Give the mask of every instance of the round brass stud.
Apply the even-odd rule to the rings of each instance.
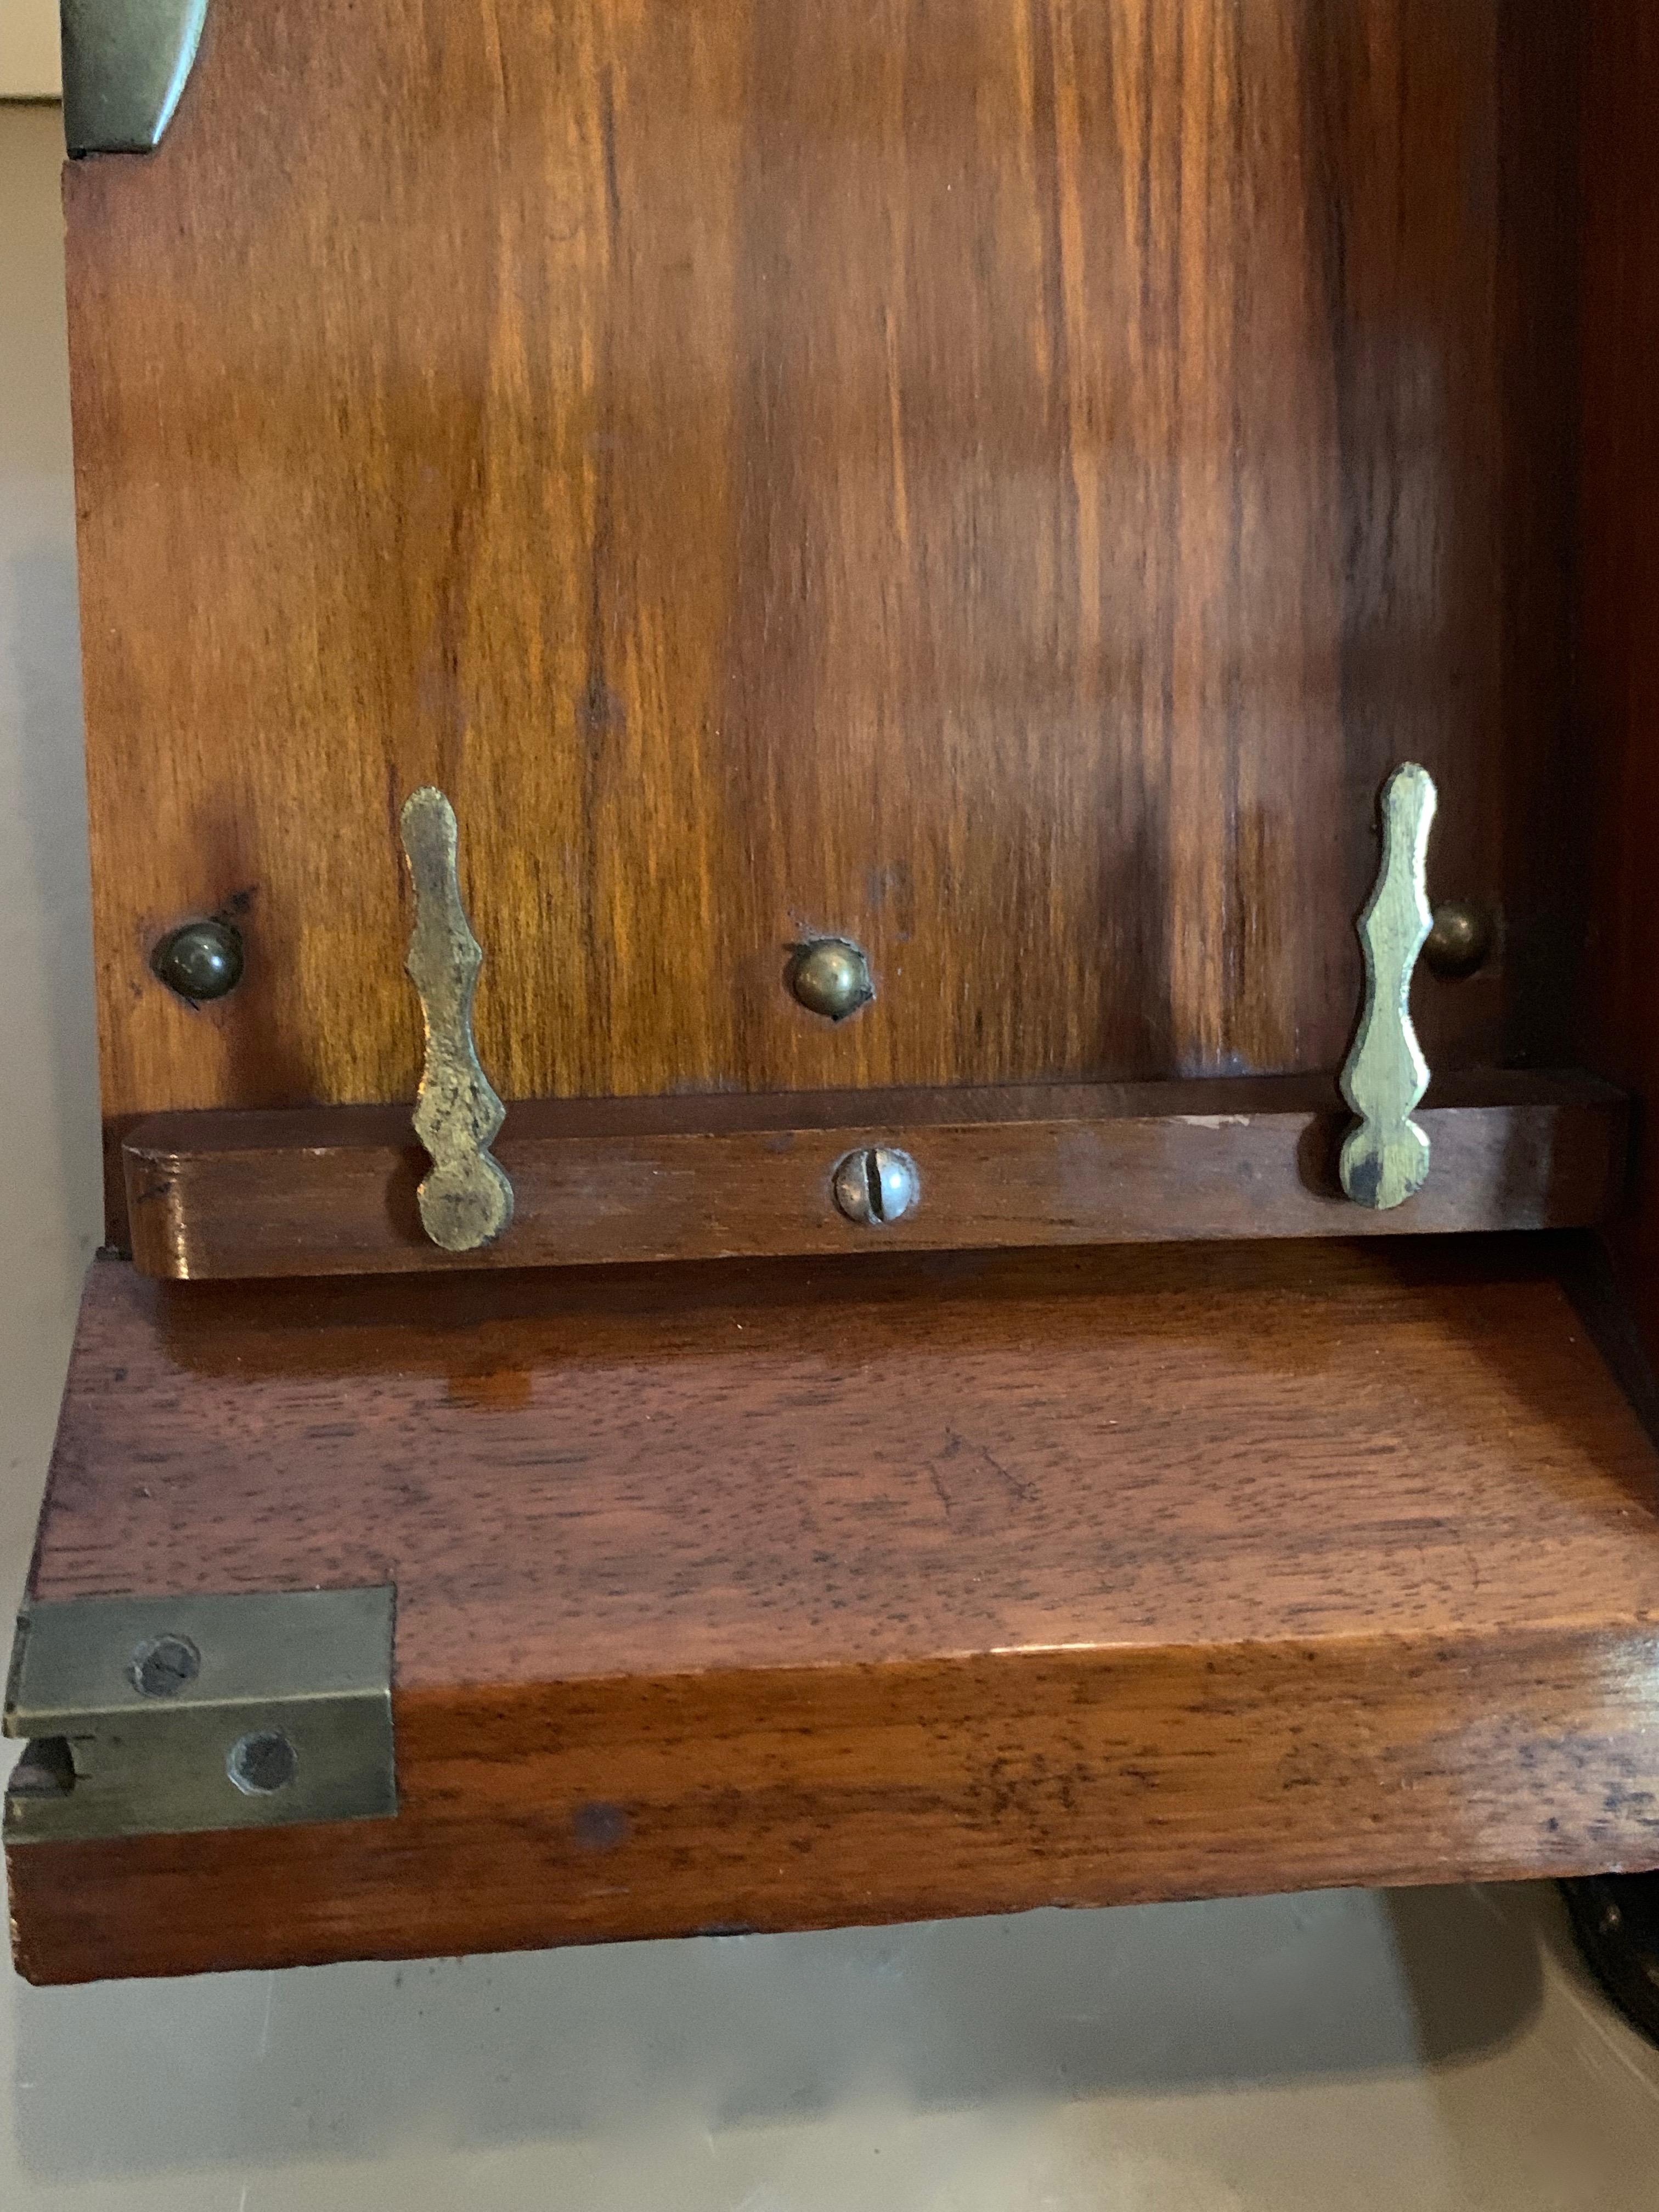
[[[163,939],[152,953],[151,967],[157,978],[180,997],[194,1004],[211,1002],[227,996],[240,981],[245,965],[240,934],[228,924],[216,920],[199,920],[185,923]]]
[[[864,952],[843,939],[823,939],[798,948],[788,974],[789,988],[799,1003],[809,1011],[836,1023],[845,1019],[874,998],[876,991]]]
[[[1449,902],[1435,907],[1431,930],[1425,946],[1424,957],[1432,972],[1443,980],[1461,980],[1474,975],[1491,957],[1495,938],[1495,926],[1491,910],[1472,902]]]

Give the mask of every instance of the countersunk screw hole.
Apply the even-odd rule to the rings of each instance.
[[[234,1745],[228,1758],[227,1769],[231,1782],[246,1796],[270,1796],[290,1785],[296,1777],[298,1762],[295,1749],[287,1736],[277,1730],[258,1730],[243,1736]]]
[[[143,1643],[133,1653],[128,1666],[128,1677],[139,1693],[152,1697],[173,1696],[198,1677],[202,1656],[191,1639],[179,1634],[165,1634]]]

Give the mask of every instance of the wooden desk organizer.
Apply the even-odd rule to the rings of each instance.
[[[18,1961],[40,1981],[1266,1889],[1659,1866],[1659,1458],[1635,1407],[1659,1328],[1659,1186],[1643,1122],[1659,1079],[1659,25],[1641,0],[999,1],[702,0],[647,8],[211,4],[180,7],[173,73],[73,46],[66,210],[110,1245],[89,1283],[25,1611],[130,1599],[162,1632],[87,1659],[106,1702],[82,1712],[21,1636],[8,1722],[37,1733],[7,1808]],[[396,1813],[290,1820],[287,1707],[187,1631],[201,1599],[390,1588]],[[406,802],[428,786],[450,799],[512,1224],[475,1249],[440,1250],[423,1217]],[[1428,1182],[1388,1212],[1350,1203],[1338,1172],[1382,792],[1402,761],[1438,789],[1425,891],[1440,922],[1410,1006],[1427,1066]],[[91,1784],[123,1698],[171,1759],[235,1710],[222,1816],[125,1823]],[[842,1001],[802,979],[812,947],[842,962]]]

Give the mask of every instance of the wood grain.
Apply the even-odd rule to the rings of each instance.
[[[1220,1248],[967,1261],[960,1258],[201,1289],[151,1285],[117,1262],[94,1270],[31,1589],[35,1597],[397,1582],[400,1817],[387,1825],[12,1851],[11,1900],[20,1964],[40,1980],[1178,1895],[1322,1883],[1516,1875],[1659,1863],[1659,1462],[1549,1269],[1556,1239],[1403,1247]]]
[[[462,1255],[441,1251],[422,1231],[415,1195],[428,1164],[401,1108],[343,1108],[181,1115],[146,1121],[128,1134],[124,1152],[134,1261],[148,1275],[188,1279],[605,1263],[884,1249],[957,1249],[1208,1238],[1419,1234],[1583,1226],[1612,1218],[1625,1199],[1626,1109],[1623,1096],[1586,1078],[1515,1075],[1452,1079],[1419,1118],[1432,1150],[1428,1186],[1407,1206],[1383,1216],[1346,1201],[1336,1173],[1337,1154],[1352,1120],[1318,1079],[1237,1079],[1164,1085],[828,1094],[668,1101],[531,1102],[514,1108],[497,1151],[515,1192],[513,1229],[495,1244]],[[908,1215],[874,1231],[846,1220],[830,1194],[835,1167],[849,1152],[876,1142],[908,1151],[921,1176],[921,1200]]]
[[[499,1088],[518,1097],[836,1088],[1328,1069],[1340,1061],[1359,989],[1352,920],[1373,869],[1375,793],[1395,760],[1422,760],[1443,790],[1435,891],[1506,904],[1514,942],[1555,895],[1565,610],[1531,580],[1560,562],[1569,396],[1508,366],[1518,301],[1547,330],[1570,308],[1571,273],[1547,199],[1571,124],[1546,73],[1516,65],[1516,26],[1565,15],[1557,0],[711,0],[498,10],[490,0],[362,0],[344,37],[328,0],[220,0],[177,121],[153,160],[72,164],[65,185],[106,1110],[387,1101],[412,1094],[419,1064],[394,817],[410,788],[435,781],[460,812],[467,903],[485,949],[479,1045]],[[1509,992],[1503,962],[1472,984],[1425,987],[1419,1019],[1434,1066],[1534,1053],[1556,1014]],[[190,1009],[149,976],[148,947],[181,915],[225,908],[246,931],[247,981],[219,1006]],[[789,946],[827,930],[868,948],[879,996],[840,1029],[804,1014],[783,988]]]

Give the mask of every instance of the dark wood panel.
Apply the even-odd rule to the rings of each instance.
[[[153,160],[74,164],[66,195],[106,1110],[386,1100],[413,1091],[417,1048],[395,808],[410,787],[434,779],[459,805],[468,896],[488,957],[479,1007],[484,1057],[507,1096],[781,1089],[1302,1070],[1339,1061],[1358,994],[1352,919],[1372,865],[1374,794],[1391,763],[1414,755],[1441,780],[1436,891],[1523,906],[1547,866],[1534,736],[1562,656],[1549,596],[1515,597],[1553,545],[1565,432],[1547,389],[1506,368],[1517,301],[1552,328],[1570,275],[1535,215],[1568,115],[1504,42],[1556,1],[1229,0],[693,0],[672,8],[364,0],[346,37],[326,0],[223,0],[173,129]],[[147,949],[180,915],[231,907],[247,931],[247,981],[218,1008],[190,1010],[149,977]],[[1431,1059],[1451,1066],[1529,1046],[1500,962],[1476,982],[1420,994]],[[837,1030],[805,1015],[782,986],[788,945],[829,929],[868,946],[880,995]]]
[[[1652,372],[1659,339],[1659,19],[1641,0],[1602,0],[1587,13],[1589,33],[1584,93],[1583,380],[1578,768],[1594,796],[1594,866],[1587,1002],[1594,1064],[1627,1083],[1645,1103],[1636,1204],[1620,1231],[1620,1258],[1650,1358],[1659,1364],[1659,1161],[1651,1121],[1659,1091],[1659,917],[1653,890],[1653,856],[1659,842],[1659,398]]]
[[[1548,1267],[1557,1239],[1394,1247],[1241,1247],[493,1277],[202,1288],[150,1285],[116,1262],[92,1276],[31,1589],[37,1597],[396,1581],[402,1814],[387,1825],[11,1852],[18,1957],[37,1979],[848,1919],[1347,1881],[1566,1872],[1658,1862],[1659,1462]]]
[[[1591,863],[1583,746],[1575,722],[1578,512],[1579,327],[1583,206],[1581,175],[1584,48],[1601,3],[1562,6],[1558,0],[1522,0],[1503,9],[1499,26],[1502,230],[1505,246],[1498,266],[1503,488],[1502,786],[1483,802],[1504,830],[1504,921],[1502,970],[1508,1023],[1506,1049],[1545,1065],[1577,1064],[1583,1058],[1584,961],[1589,929]]]
[[[1624,1200],[1626,1103],[1620,1094],[1584,1078],[1513,1076],[1454,1080],[1419,1116],[1433,1151],[1429,1185],[1407,1206],[1381,1214],[1349,1204],[1336,1176],[1337,1152],[1352,1119],[1319,1079],[1241,1079],[1162,1085],[651,1101],[534,1102],[514,1108],[495,1151],[515,1187],[513,1227],[493,1249],[459,1255],[439,1251],[421,1231],[415,1190],[428,1164],[398,1107],[179,1115],[145,1121],[128,1135],[124,1153],[133,1258],[148,1275],[185,1279],[641,1261],[867,1250],[973,1249],[1208,1238],[1423,1234],[1582,1226],[1608,1219]],[[919,1201],[896,1223],[857,1226],[838,1212],[830,1187],[838,1162],[872,1143],[907,1150],[921,1178]]]

